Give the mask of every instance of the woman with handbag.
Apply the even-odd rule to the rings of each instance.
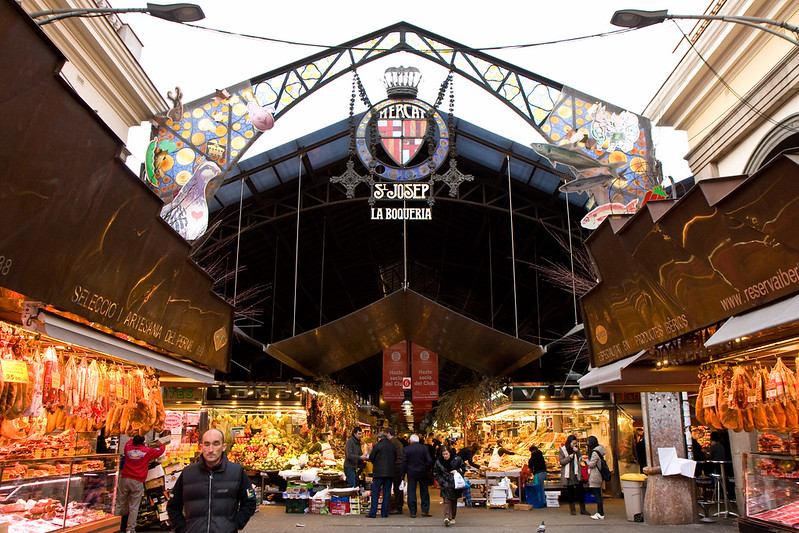
[[[442,445],[440,449],[440,456],[436,461],[433,468],[433,473],[436,480],[440,487],[443,502],[444,524],[446,526],[454,525],[457,511],[457,500],[462,496],[463,488],[456,488],[455,477],[456,472],[462,478],[466,469],[465,464],[461,458],[453,453],[450,447],[446,445]]]
[[[570,511],[570,515],[576,515],[575,506],[575,502],[578,502],[580,507],[580,513],[584,515],[589,515],[585,507],[583,481],[581,469],[581,456],[577,439],[575,435],[569,435],[564,445],[559,448],[559,462],[561,466],[561,481],[568,499]]]
[[[589,478],[588,483],[589,491],[595,496],[597,503],[597,513],[591,515],[591,519],[600,520],[604,519],[604,511],[602,495],[602,491],[603,481],[600,469],[601,458],[604,458],[606,452],[603,446],[598,443],[598,439],[594,436],[589,436],[587,440],[588,454],[589,459],[586,464],[589,468]]]

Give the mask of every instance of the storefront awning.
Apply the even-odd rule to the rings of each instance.
[[[578,380],[581,389],[585,389],[620,381],[622,380],[622,370],[641,359],[647,355],[646,351],[642,351],[635,355],[630,356],[599,368],[593,368],[588,373]]]
[[[757,309],[750,312],[729,318],[705,343],[706,347],[721,345],[739,338],[749,336],[772,329],[792,324],[799,322],[799,295],[797,295]]]
[[[117,338],[86,326],[40,310],[36,318],[39,324],[35,330],[52,338],[74,344],[134,363],[151,367],[175,375],[193,379],[205,383],[214,383],[214,373],[202,369],[163,355]]]

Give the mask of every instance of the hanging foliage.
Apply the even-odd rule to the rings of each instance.
[[[358,423],[358,413],[355,395],[352,391],[329,380],[323,380],[313,385],[313,389],[317,394],[309,393],[312,397],[308,420],[319,431],[327,430],[335,435],[344,436]]]
[[[466,428],[477,420],[497,407],[509,401],[508,397],[502,393],[503,382],[499,377],[484,377],[479,380],[455,390],[447,392],[441,395],[434,416],[434,421],[439,427],[450,426],[456,426]]]

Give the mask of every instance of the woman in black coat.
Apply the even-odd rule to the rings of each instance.
[[[529,448],[531,456],[528,461],[528,467],[533,475],[533,483],[535,487],[534,494],[534,498],[532,505],[536,508],[541,508],[546,507],[546,499],[544,486],[547,476],[547,466],[542,452],[536,445],[531,445]]]
[[[434,476],[440,487],[444,510],[444,525],[448,526],[455,523],[455,518],[457,511],[457,501],[462,495],[463,489],[455,489],[453,473],[457,472],[462,475],[464,474],[466,469],[465,464],[461,458],[453,453],[449,446],[443,445],[440,449],[440,455],[434,464],[433,471]]]

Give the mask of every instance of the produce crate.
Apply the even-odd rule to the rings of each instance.
[[[288,499],[285,503],[286,513],[296,513],[300,514],[305,513],[308,508],[309,504],[309,499]]]
[[[330,501],[330,513],[336,515],[345,515],[350,513],[350,502],[336,502]]]
[[[309,499],[309,514],[322,514],[324,508],[329,510],[330,499]]]

